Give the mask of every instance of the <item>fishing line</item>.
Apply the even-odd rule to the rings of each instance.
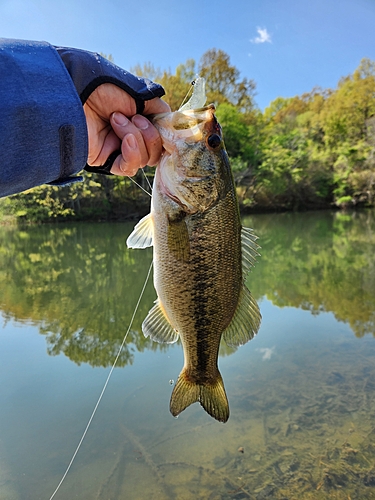
[[[145,179],[149,187],[151,194],[152,192],[152,187],[146,174],[143,168],[142,171],[142,172]]]
[[[191,83],[191,87],[190,85],[189,89],[186,94],[180,106],[180,108],[184,105],[187,100],[187,97],[188,99],[189,95],[192,91],[194,84],[195,86],[195,81],[194,79]]]
[[[145,281],[135,308],[128,327],[115,359],[105,382],[102,390],[95,406],[90,417],[82,436],[70,461],[60,481],[55,490],[51,496],[49,500],[53,499],[60,488],[68,473],[80,449],[84,439],[87,433],[101,401],[110,379],[113,371],[116,365],[125,343],[127,337],[131,328],[133,322],[140,303],[146,287],[147,283],[151,273],[153,262],[151,262]]]
[[[150,193],[146,190],[131,177],[128,176],[129,179],[136,185],[145,193],[151,197],[153,195]],[[150,187],[150,189],[152,189],[148,180],[147,177],[146,177],[148,184]]]
[[[142,170],[141,168],[144,177],[147,183],[150,190],[150,192],[149,192],[143,188],[140,184],[135,181],[132,177],[128,176],[127,177],[144,192],[151,197],[152,195],[152,187],[147,176],[146,175],[143,168]]]

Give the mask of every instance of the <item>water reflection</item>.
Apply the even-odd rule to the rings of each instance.
[[[163,352],[164,347],[150,342],[140,334],[140,325],[155,297],[150,282],[120,364],[131,364],[136,349],[144,351],[131,366],[115,371],[83,446],[57,498],[86,500],[115,498],[193,499],[225,500],[229,498],[278,499],[374,498],[375,415],[374,368],[375,343],[369,334],[359,342],[354,337],[373,332],[373,292],[374,219],[371,211],[348,215],[330,213],[261,215],[248,218],[246,223],[253,226],[260,237],[262,257],[249,278],[249,286],[260,303],[264,320],[257,338],[220,362],[230,401],[231,417],[225,426],[211,420],[194,404],[178,419],[173,419],[167,410],[171,389],[169,382],[180,370],[183,355],[180,347]],[[49,498],[71,458],[109,370],[89,366],[110,366],[127,327],[150,263],[151,251],[127,252],[124,242],[132,224],[101,225],[91,224],[22,229],[0,228],[0,308],[8,323],[0,332],[0,498],[15,500]],[[45,338],[50,354],[66,354],[53,357],[45,355]]]
[[[314,315],[322,311],[333,312],[337,320],[348,323],[358,338],[369,333],[375,335],[375,218],[373,211],[363,211],[350,214],[331,212],[296,214],[290,213],[250,217],[244,220],[245,225],[254,225],[259,236],[262,256],[256,270],[251,277],[252,290],[256,298],[266,296],[274,304],[281,307],[288,306],[310,310]]]
[[[31,322],[39,327],[40,333],[46,335],[49,354],[55,355],[63,353],[76,363],[87,362],[94,366],[107,366],[112,363],[128,326],[151,262],[151,251],[131,253],[125,247],[126,237],[132,226],[128,224],[103,225],[99,224],[34,227],[21,230],[5,228],[0,229],[0,274],[1,290],[0,307],[5,318]],[[151,282],[146,290],[127,343],[118,362],[119,367],[132,362],[134,346],[138,351],[163,348],[140,335],[140,325],[155,297]]]
[[[0,307],[5,318],[31,322],[46,336],[49,354],[55,355],[63,353],[76,363],[87,362],[94,366],[107,366],[111,364],[124,336],[137,301],[152,258],[152,250],[136,251],[126,249],[125,241],[134,224],[82,224],[36,227],[21,229],[0,227]],[[249,286],[257,300],[266,297],[278,306],[291,306],[309,310],[314,314],[324,311],[332,311],[338,320],[347,322],[358,337],[370,333],[375,334],[375,260],[375,212],[364,211],[348,215],[331,212],[299,214],[258,215],[244,219],[244,224],[255,228],[260,238],[262,256],[256,268],[249,276]],[[133,347],[139,351],[166,348],[142,337],[140,325],[156,297],[153,288],[149,282],[118,365],[122,366],[133,361]],[[221,355],[229,354],[233,351],[222,344]]]

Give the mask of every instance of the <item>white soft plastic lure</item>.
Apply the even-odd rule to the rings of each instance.
[[[185,104],[180,107],[178,111],[183,111],[197,109],[201,108],[205,105],[206,101],[205,84],[205,78],[197,76],[193,83],[193,92],[189,100]]]

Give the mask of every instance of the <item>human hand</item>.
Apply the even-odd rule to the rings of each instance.
[[[55,47],[72,79],[84,108],[87,123],[89,150],[86,170],[102,173],[113,173],[119,175],[134,175],[138,169],[148,164],[154,165],[158,162],[162,149],[160,135],[156,129],[144,115],[170,111],[169,106],[159,98],[164,94],[164,90],[161,86],[146,79],[138,77],[124,70],[98,54],[78,49],[61,47]]]
[[[84,105],[84,110],[87,122],[89,150],[87,164],[92,167],[103,165],[111,154],[117,151],[119,152],[112,164],[110,172],[116,175],[127,176],[134,176],[138,170],[146,165],[152,166],[158,163],[162,150],[162,145],[159,133],[146,117],[136,113],[136,102],[128,93],[113,84],[105,83],[96,88],[91,94]],[[144,102],[144,115],[171,111],[168,105],[158,97]]]

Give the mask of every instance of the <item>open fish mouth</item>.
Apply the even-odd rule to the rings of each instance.
[[[159,132],[163,140],[163,144],[164,150],[171,155],[176,149],[176,141],[185,141],[190,144],[198,143],[202,140],[207,124],[211,129],[217,122],[214,116],[215,106],[211,104],[208,106],[196,109],[188,109],[181,111],[163,113],[152,115],[148,117]]]

